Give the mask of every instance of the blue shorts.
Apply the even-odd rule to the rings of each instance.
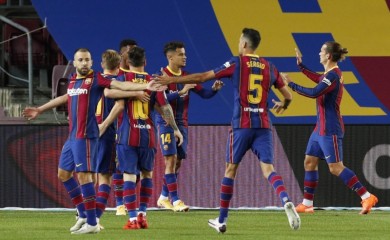
[[[321,159],[325,159],[329,163],[333,163],[342,162],[343,151],[342,146],[342,138],[336,135],[324,136],[320,136],[317,132],[313,132],[310,137],[306,150],[305,154],[308,155],[317,157]]]
[[[174,131],[172,127],[168,126],[160,125],[159,123],[158,127],[159,133],[159,140],[160,146],[162,153],[163,156],[173,155],[177,155],[178,159],[185,159],[187,156],[188,134],[188,128],[184,127],[185,126],[179,125],[178,127],[183,136],[183,142],[181,146],[177,146],[177,144],[176,140],[174,136]]]
[[[228,138],[227,146],[226,151],[226,162],[229,163],[239,164],[246,152],[250,149],[258,158],[262,162],[270,164],[273,164],[273,160],[274,156],[273,151],[273,138],[271,129],[261,128],[254,129],[246,128],[235,128],[230,130]]]
[[[111,140],[104,138],[100,138],[98,142],[98,150],[97,163],[97,167],[96,172],[99,173],[111,174],[115,172],[116,168],[116,161],[115,163],[116,155],[116,146],[115,139]]]
[[[84,172],[95,172],[97,164],[97,151],[98,141],[97,137],[92,139],[71,139],[73,140],[68,139],[63,146],[59,162],[59,168],[67,171]]]
[[[118,168],[121,173],[126,173],[138,175],[140,171],[146,171],[150,172],[153,171],[154,166],[155,148],[136,147],[128,146],[129,145],[118,144],[117,147],[118,160],[119,160]]]

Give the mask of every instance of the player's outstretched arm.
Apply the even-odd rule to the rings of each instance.
[[[162,85],[167,85],[171,83],[186,83],[184,84],[191,83],[202,83],[204,82],[215,78],[215,74],[213,70],[211,70],[206,72],[200,73],[196,73],[178,77],[169,77],[165,75],[153,75],[153,80]]]
[[[141,97],[144,95],[144,91],[126,91],[115,89],[110,89],[106,88],[107,89],[104,89],[104,96],[109,98],[116,99],[131,98],[138,97],[136,98]]]
[[[27,107],[23,110],[22,114],[27,120],[31,120],[36,118],[37,116],[46,111],[62,105],[67,103],[68,99],[68,95],[66,94],[63,95],[58,97],[39,107]]]
[[[171,106],[168,104],[167,104],[160,107],[161,115],[162,115],[164,120],[173,128],[175,137],[178,139],[178,146],[180,146],[183,142],[183,136],[178,128],[174,118],[173,112]]]

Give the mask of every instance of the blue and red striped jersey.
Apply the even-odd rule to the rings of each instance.
[[[179,96],[178,92],[182,90],[185,84],[177,83],[172,83],[167,86],[166,94],[168,101],[172,108],[175,119],[177,125],[181,125],[187,127],[188,125],[188,109],[190,97],[190,93],[193,92],[203,98],[210,98],[214,96],[217,92],[210,89],[203,88],[203,85],[198,84],[185,95]],[[162,69],[169,76],[184,76],[189,74],[182,70],[179,74],[172,71],[168,66]],[[166,123],[160,114],[156,114],[156,120],[158,124],[166,125]]]
[[[229,61],[214,70],[217,79],[221,78],[230,77],[233,83],[234,96],[233,115],[232,121],[231,123],[233,128],[271,128],[272,124],[268,110],[268,100],[269,92],[271,87],[280,88],[284,86],[283,81],[277,69],[274,65],[263,58],[253,54],[249,55],[237,56],[231,58]]]
[[[87,76],[81,78],[75,73],[70,76],[69,83],[67,91],[68,97],[69,126],[69,139],[82,138],[99,138],[99,133],[96,116],[95,115],[97,104],[103,93],[104,88],[110,87],[111,81],[104,78],[99,78],[100,73],[95,72],[91,70]]]
[[[160,106],[163,106],[168,104],[165,93],[163,92],[153,92],[147,91],[150,95],[150,100],[151,101],[144,103],[137,99],[127,99],[125,103],[125,107],[122,121],[119,127],[118,134],[118,143],[135,147],[141,147],[156,148],[156,139],[154,126],[152,117],[152,113],[155,103]],[[144,72],[134,72],[132,71],[125,74],[125,81],[129,81],[137,83],[145,83],[150,81],[151,76]]]
[[[302,72],[312,80],[317,83],[316,87],[310,88],[303,87],[292,82],[288,83],[292,90],[301,95],[312,98],[316,98],[317,119],[315,131],[317,131],[321,136],[328,135],[336,135],[343,138],[344,132],[344,126],[342,117],[340,113],[340,108],[343,92],[343,79],[341,70],[336,66],[323,74],[319,74],[312,71],[302,64],[299,65]]]

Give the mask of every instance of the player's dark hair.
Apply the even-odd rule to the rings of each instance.
[[[344,60],[346,56],[345,56],[348,52],[347,48],[342,48],[342,46],[338,43],[334,41],[327,41],[329,42],[325,42],[326,48],[326,52],[330,54],[331,56],[331,60],[334,62],[336,62]]]
[[[177,48],[184,48],[185,46],[183,42],[173,41],[172,42],[168,42],[164,47],[164,55],[166,56],[168,52],[172,51],[176,51]]]
[[[247,46],[253,50],[255,50],[258,46],[260,44],[261,38],[260,34],[257,30],[248,28],[244,28],[242,31],[243,36],[247,39],[248,39],[250,43],[249,42],[250,46]]]
[[[120,51],[122,48],[123,47],[129,46],[133,46],[137,45],[137,42],[135,40],[131,39],[124,39],[120,42],[119,49]]]
[[[135,67],[139,67],[144,65],[145,63],[145,51],[143,48],[136,46],[131,49],[130,49],[128,54],[129,58],[129,62],[131,66]]]

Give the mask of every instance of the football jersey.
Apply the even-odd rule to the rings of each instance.
[[[166,93],[168,101],[172,108],[176,123],[183,126],[188,127],[188,108],[190,97],[190,93],[193,92],[203,98],[210,98],[218,92],[210,89],[203,88],[203,85],[198,84],[186,94],[181,96],[180,97],[178,92],[182,90],[185,84],[179,83],[172,83],[167,86]],[[189,74],[183,70],[179,73],[173,72],[168,66],[162,69],[169,76],[184,76]],[[159,125],[160,124],[166,125],[166,123],[160,114],[156,113],[156,120]]]
[[[118,134],[118,144],[126,144],[135,147],[141,147],[156,148],[156,141],[155,130],[152,118],[152,111],[156,102],[160,106],[168,105],[168,103],[164,92],[153,92],[147,91],[150,96],[150,101],[145,103],[135,98],[125,100],[125,107],[122,121],[119,127]],[[137,83],[145,83],[150,82],[151,76],[144,72],[132,72],[134,71],[124,74],[125,81],[129,81]]]
[[[83,138],[99,138],[99,133],[96,116],[95,115],[97,104],[103,93],[104,88],[110,87],[111,81],[97,76],[101,74],[91,70],[88,75],[80,78],[76,73],[70,75],[67,93],[68,97],[69,137],[70,139]]]
[[[343,92],[343,82],[341,70],[336,66],[323,74],[317,74],[307,68],[302,64],[300,64],[301,71],[312,80],[318,84],[313,88],[306,88],[292,82],[288,83],[292,90],[304,96],[312,98],[316,98],[316,102],[317,118],[315,130],[320,136],[329,135],[336,135],[343,138],[344,132],[344,126],[342,117],[340,113],[340,108]]]
[[[233,109],[232,128],[271,128],[272,124],[268,110],[268,98],[271,87],[280,88],[284,86],[283,81],[276,67],[271,63],[264,59],[256,55],[246,55],[233,57],[223,65],[213,70],[217,79],[228,77],[231,77],[233,84],[234,98]]]

